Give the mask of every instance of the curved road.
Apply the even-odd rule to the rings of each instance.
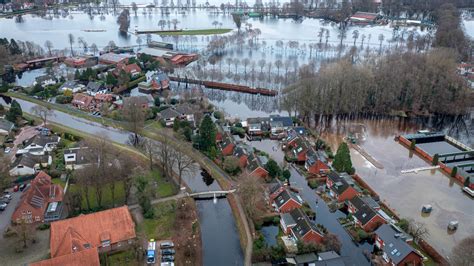
[[[127,144],[130,132],[125,130],[110,127],[65,113],[57,110],[53,110],[53,116],[47,119],[50,121],[88,134],[95,135],[106,133],[112,141],[121,144]],[[148,132],[144,135],[153,141],[162,141],[166,138],[175,149],[188,155],[204,169],[210,173],[215,179],[230,186],[230,177],[210,159],[199,152],[193,149],[191,145],[183,142],[167,134],[157,134]],[[242,216],[241,223],[244,227],[246,236],[245,255],[245,265],[251,265],[252,249],[252,236],[246,215],[239,199],[236,194],[236,203],[240,218]],[[31,113],[31,108],[38,104],[16,98],[15,99],[21,106],[24,112]]]

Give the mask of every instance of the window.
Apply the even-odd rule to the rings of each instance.
[[[105,240],[101,242],[102,247],[106,247],[110,246],[111,242],[110,244],[110,240]]]

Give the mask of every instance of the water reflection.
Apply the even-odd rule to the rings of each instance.
[[[212,185],[214,181],[214,179],[206,170],[202,169],[201,174],[203,182],[208,186],[208,187]]]

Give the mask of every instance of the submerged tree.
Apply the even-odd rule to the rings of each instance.
[[[130,26],[130,16],[129,11],[128,9],[124,9],[121,13],[117,19],[117,23],[119,24],[119,31],[123,33],[127,33]]]

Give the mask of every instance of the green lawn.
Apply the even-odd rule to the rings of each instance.
[[[159,198],[163,198],[171,196],[177,194],[178,190],[177,186],[172,182],[164,178],[158,170],[154,170],[148,174],[147,177],[149,178],[150,182],[156,182],[157,184],[157,195]]]
[[[171,231],[172,231],[176,216],[176,204],[174,200],[165,202],[159,203],[153,206],[156,218],[152,219],[144,219],[142,223],[138,224],[137,231],[144,234],[147,239],[155,239],[160,240],[169,239],[171,236]]]
[[[115,186],[115,205],[122,205],[124,201],[125,194],[122,182],[117,182]],[[109,186],[105,186],[103,190],[102,201],[102,207],[112,207],[112,194]],[[92,209],[98,208],[97,198],[96,195],[95,190],[92,186],[89,191],[89,198],[90,204]],[[75,184],[70,184],[68,190],[68,194],[79,190],[79,186]],[[82,209],[87,210],[87,201],[83,192],[84,197],[82,200]]]
[[[138,265],[138,261],[137,263],[136,260],[135,255],[133,250],[128,250],[110,255],[107,256],[107,265]]]
[[[219,29],[215,28],[217,29],[205,29],[193,30],[173,31],[166,32],[160,33],[156,33],[159,35],[167,35],[171,36],[182,35],[207,35],[220,34],[224,34],[229,32],[233,30],[231,29],[225,28]]]

